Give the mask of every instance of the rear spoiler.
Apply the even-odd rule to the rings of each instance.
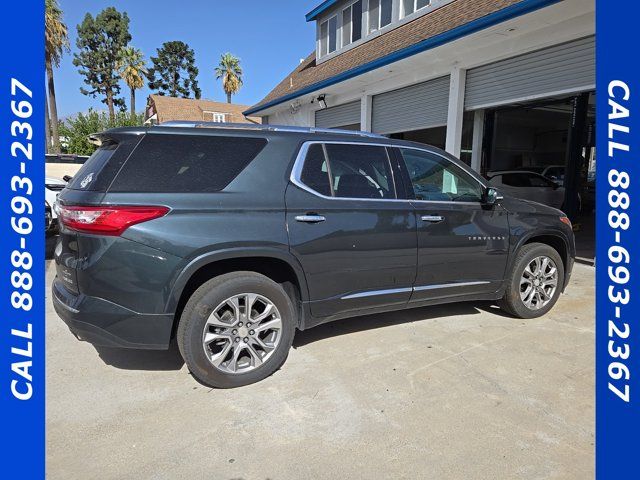
[[[149,129],[148,127],[121,127],[102,131],[104,132],[95,133],[88,135],[88,141],[94,145],[99,147],[108,143],[119,143],[125,136],[136,135],[143,135],[147,133]]]

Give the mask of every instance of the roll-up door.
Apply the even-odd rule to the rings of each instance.
[[[595,38],[591,36],[511,58],[468,70],[466,81],[465,108],[469,110],[534,99],[554,95],[584,91],[595,88]]]
[[[332,128],[352,125],[356,124],[359,125],[361,119],[360,112],[361,103],[359,99],[358,101],[348,103],[328,108],[323,110],[319,110],[315,112],[315,126],[321,128]]]
[[[387,134],[436,127],[446,125],[447,121],[448,103],[450,77],[446,76],[425,82],[374,96],[372,100],[372,132]]]

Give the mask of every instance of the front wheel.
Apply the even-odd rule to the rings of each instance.
[[[265,276],[252,272],[233,272],[209,280],[196,290],[188,301],[181,316],[177,334],[177,342],[181,353],[192,375],[208,386],[220,388],[232,388],[260,381],[273,373],[284,363],[293,340],[297,320],[293,303],[282,287]]]
[[[564,284],[564,267],[561,257],[555,249],[545,244],[537,243],[526,244],[521,248],[514,262],[514,266],[508,279],[505,294],[499,303],[501,308],[519,318],[535,318],[544,315],[554,306],[558,299]]]

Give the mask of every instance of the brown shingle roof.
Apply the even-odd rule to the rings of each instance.
[[[157,123],[175,120],[200,121],[212,121],[211,115],[204,112],[209,112],[226,113],[226,122],[241,123],[251,122],[256,123],[261,123],[261,117],[245,117],[242,112],[249,108],[245,105],[224,103],[205,99],[188,99],[165,96],[155,94],[149,96],[148,103],[148,110],[151,106],[152,113],[157,113]]]
[[[520,0],[457,0],[416,19],[321,63],[316,65],[315,52],[311,53],[296,69],[281,82],[261,101],[252,108],[256,108],[285,95],[294,93],[302,89],[410,46],[522,1]]]

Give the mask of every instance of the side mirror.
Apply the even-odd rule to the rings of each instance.
[[[64,177],[63,175],[63,180],[68,183],[69,182],[71,181],[73,177],[69,175],[65,175]]]
[[[487,205],[493,205],[495,204],[504,198],[495,188],[491,187],[486,187],[484,194],[483,203]]]

